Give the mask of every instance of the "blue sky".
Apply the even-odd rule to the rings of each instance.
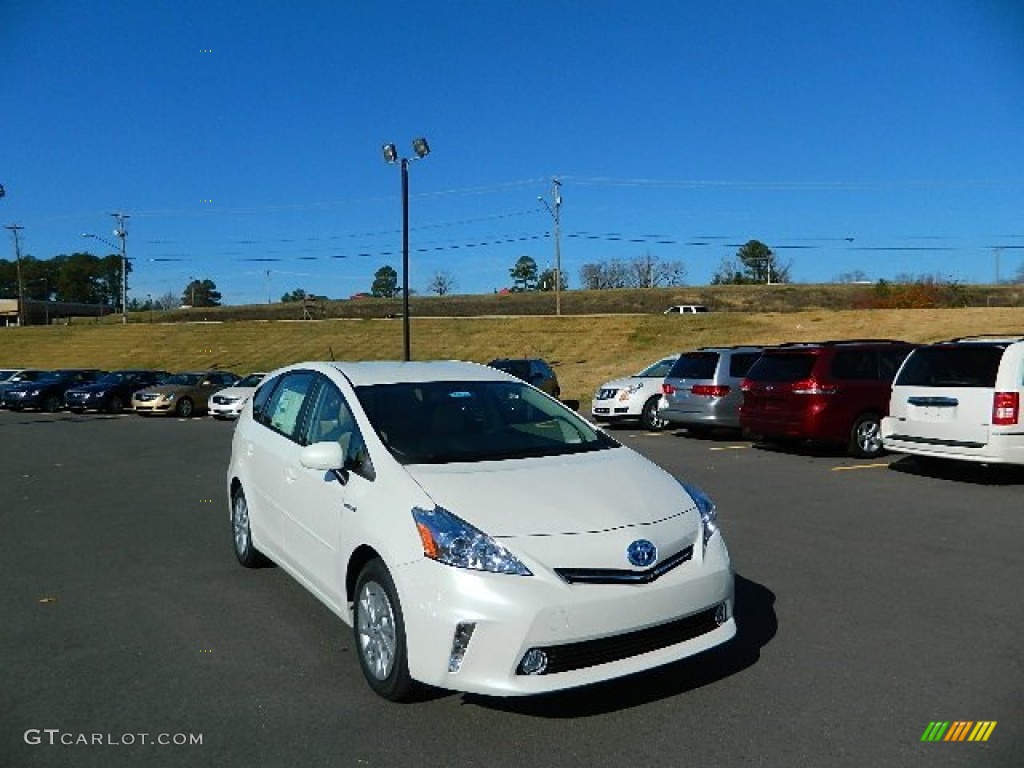
[[[511,284],[508,271],[520,255],[531,255],[543,269],[554,262],[553,219],[537,197],[551,198],[551,178],[562,180],[562,268],[575,288],[582,263],[646,255],[685,263],[689,285],[705,284],[738,244],[757,238],[773,248],[798,282],[827,282],[856,269],[873,280],[908,273],[987,283],[1014,275],[1024,257],[1024,5],[1014,0],[572,1],[286,2],[4,0],[0,5],[0,184],[0,221],[22,225],[22,251],[41,259],[75,251],[110,252],[85,231],[114,241],[112,211],[127,212],[131,297],[180,293],[190,277],[214,279],[228,303],[264,302],[296,287],[337,298],[368,289],[379,266],[401,267],[400,169],[382,162],[381,144],[392,141],[409,156],[413,137],[426,136],[433,153],[410,166],[411,286],[421,294],[439,269],[454,275],[459,293],[489,292]],[[14,258],[9,240],[0,257]]]

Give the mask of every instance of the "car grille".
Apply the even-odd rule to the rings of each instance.
[[[694,554],[692,545],[646,570],[598,569],[562,569],[556,568],[555,572],[566,582],[572,584],[647,584],[652,582],[682,564],[690,560]]]
[[[229,405],[237,402],[239,398],[226,397],[222,396],[215,396],[211,399],[213,403],[219,405]]]
[[[159,397],[159,395],[152,393],[141,393],[135,395],[134,399],[140,402],[149,402],[157,400]]]
[[[717,605],[699,613],[646,629],[599,639],[538,648],[546,655],[548,663],[542,674],[552,674],[586,668],[617,661],[658,650],[690,640],[717,629],[719,625],[715,617]]]

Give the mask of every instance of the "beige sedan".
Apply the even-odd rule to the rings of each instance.
[[[164,414],[173,414],[186,419],[197,413],[207,413],[209,397],[216,392],[235,383],[240,377],[232,372],[217,370],[210,370],[175,374],[159,385],[147,388],[133,394],[131,404],[135,412],[141,415]]]

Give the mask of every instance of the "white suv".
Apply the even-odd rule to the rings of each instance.
[[[881,422],[882,440],[886,450],[922,456],[988,463],[1024,464],[1024,421],[1021,416],[1021,402],[1024,389],[1024,336],[996,337],[979,336],[938,343],[916,349],[905,361],[895,379],[890,399],[890,415]]]

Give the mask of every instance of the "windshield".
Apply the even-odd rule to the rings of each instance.
[[[591,426],[566,407],[530,387],[516,382],[473,381],[469,382],[431,382],[374,385],[356,388],[357,395],[374,429],[395,457],[403,464],[469,462],[571,454],[617,447],[618,443]]]
[[[6,381],[12,378],[17,372],[17,370],[0,370],[0,382]]]
[[[117,371],[110,372],[101,377],[97,382],[98,384],[113,385],[124,382],[131,381],[140,377],[139,372],[129,371]]]
[[[202,374],[196,373],[180,373],[171,376],[163,382],[163,385],[196,386],[202,378]]]
[[[232,386],[239,387],[247,387],[256,388],[265,376],[265,374],[259,373],[254,373],[237,382]]]
[[[660,360],[635,375],[636,378],[664,378],[666,377],[676,361],[676,358],[669,358]]]

